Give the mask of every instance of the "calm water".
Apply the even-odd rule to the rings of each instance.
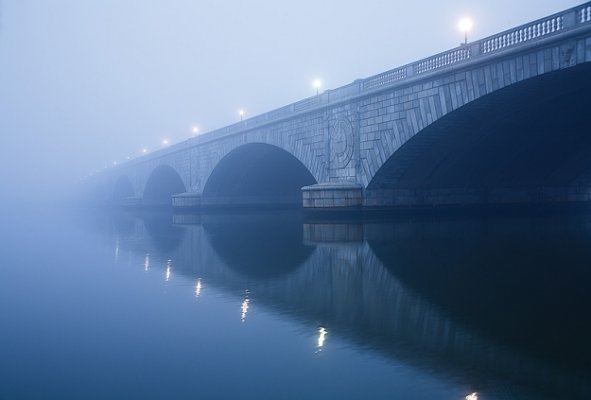
[[[591,213],[474,216],[400,216],[363,221],[325,221],[291,212],[184,215],[89,212],[76,213],[3,210],[0,228],[0,399],[442,399],[459,400],[476,391],[478,399],[591,399],[591,290]]]

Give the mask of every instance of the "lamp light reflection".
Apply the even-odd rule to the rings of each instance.
[[[465,397],[466,400],[478,400],[478,397],[476,392],[475,392],[471,394],[470,394]]]
[[[318,337],[317,348],[319,352],[323,347],[325,343],[327,332],[327,330],[323,327],[319,327],[318,331],[319,335]]]
[[[201,279],[200,278],[196,280],[198,281],[197,282],[195,288],[195,297],[197,298],[199,297],[201,293],[202,287]]]
[[[116,236],[115,247],[115,262],[118,263],[120,248],[120,241],[119,236]]]
[[[166,282],[170,281],[171,275],[172,264],[172,260],[168,260],[166,266],[166,273],[165,280]]]
[[[144,271],[146,271],[147,272],[150,266],[150,261],[149,254],[147,254],[145,255],[144,264]]]
[[[248,293],[248,289],[245,293],[245,297],[241,305],[241,322],[245,323],[246,317],[248,312],[250,299],[248,297],[249,291]]]

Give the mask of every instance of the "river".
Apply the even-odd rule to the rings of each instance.
[[[442,213],[375,215],[364,218],[315,216],[296,211],[245,211],[174,214],[165,211],[33,210],[2,210],[0,269],[0,400],[33,399],[355,399],[591,399],[591,319],[591,211],[468,214]]]

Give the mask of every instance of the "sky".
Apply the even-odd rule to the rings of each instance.
[[[237,122],[239,109],[244,109],[248,118],[315,94],[312,81],[322,79],[324,89],[332,89],[457,46],[464,38],[457,26],[460,17],[469,16],[475,23],[468,40],[475,40],[583,3],[563,0],[427,1],[273,0],[228,1],[222,0],[0,0],[0,197],[17,199],[59,194],[88,174],[116,161],[139,155],[142,148],[158,150],[164,137],[174,143],[190,138],[192,126],[198,126],[202,133]]]

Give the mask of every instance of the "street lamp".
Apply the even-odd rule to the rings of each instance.
[[[322,84],[321,80],[317,79],[313,81],[313,86],[316,90],[316,95],[320,94],[319,93],[319,89],[321,88]]]
[[[162,142],[163,145],[165,146],[169,144],[169,140],[167,139],[163,139]]]
[[[198,134],[199,130],[200,129],[196,126],[193,126],[192,131],[193,134],[196,135]]]
[[[142,151],[141,149],[142,154],[146,154],[148,150],[146,148],[142,148]]]
[[[458,29],[459,27],[460,31],[464,32],[465,39],[464,44],[468,44],[468,32],[472,29],[473,25],[473,21],[469,18],[463,18],[459,21],[458,25]]]
[[[240,121],[242,121],[244,116],[244,112],[245,114],[244,110],[240,109],[242,110],[239,110]]]

